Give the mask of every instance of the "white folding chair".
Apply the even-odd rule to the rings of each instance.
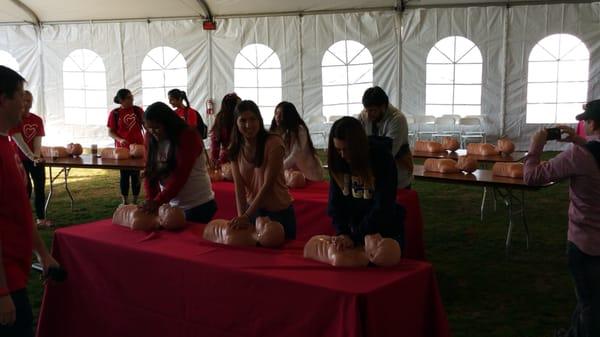
[[[331,124],[326,123],[326,120],[324,116],[320,115],[321,116],[315,116],[310,119],[309,133],[316,148],[327,148],[328,139],[328,135]],[[322,140],[322,147],[317,145],[321,143],[315,140]],[[317,136],[317,139],[316,139],[312,136]]]
[[[434,140],[439,138],[448,137],[455,137],[460,140],[460,131],[456,128],[456,124],[454,116],[450,116],[446,115],[448,116],[443,116],[435,119],[435,126],[436,132],[431,136]]]
[[[472,140],[476,140],[485,143],[486,141],[486,134],[484,130],[482,125],[481,118],[477,117],[464,117],[459,120],[460,138],[461,148],[465,148],[468,143]]]
[[[413,116],[409,115],[405,115],[408,127],[408,133],[409,143],[411,147],[414,146],[416,134],[417,129],[416,131],[417,126],[415,123],[415,119]]]
[[[434,125],[435,117],[430,115],[418,115],[414,117],[414,121],[416,125],[416,141],[424,138],[431,139],[431,137],[435,132]]]

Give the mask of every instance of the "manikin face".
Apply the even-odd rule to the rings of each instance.
[[[145,129],[158,141],[160,141],[166,138],[166,134],[164,126],[159,123],[155,121],[152,121],[146,120],[144,124],[145,125]]]
[[[333,140],[334,147],[335,149],[343,160],[350,164],[350,160],[346,141],[335,138]]]
[[[365,109],[367,113],[368,119],[373,122],[376,122],[380,120],[382,116],[386,109],[386,105],[382,105],[378,106],[375,106],[365,107]]]
[[[240,133],[247,139],[254,139],[257,135],[259,131],[260,126],[260,122],[257,116],[251,111],[243,111],[237,120],[237,126]]]
[[[4,94],[0,95],[0,118],[4,119],[6,125],[10,128],[17,126],[20,122],[22,118],[24,106],[24,93],[23,84],[21,83],[17,88],[15,92],[12,97],[8,97],[8,96]]]

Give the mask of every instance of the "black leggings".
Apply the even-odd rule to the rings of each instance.
[[[34,202],[35,206],[36,216],[39,219],[45,219],[45,167],[41,165],[35,166],[32,160],[25,159],[22,161],[28,177],[27,182],[27,191],[29,198],[31,198],[32,190],[34,188],[35,192]],[[32,187],[32,179],[33,181],[33,188]]]
[[[133,196],[137,197],[140,193],[141,184],[140,183],[140,172],[137,170],[120,170],[120,185],[121,195],[127,197],[129,194],[129,190],[130,182],[131,180],[131,187]]]
[[[33,337],[33,318],[31,306],[28,297],[26,288],[9,293],[16,309],[16,321],[12,326],[0,325],[0,336],[5,337]]]

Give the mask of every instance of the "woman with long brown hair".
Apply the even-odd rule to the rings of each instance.
[[[231,133],[235,126],[234,123],[234,113],[236,105],[241,101],[240,97],[235,93],[229,93],[223,97],[221,104],[220,109],[215,118],[215,121],[211,130],[210,135],[211,145],[210,150],[212,166],[216,168],[229,161],[228,148],[230,143]]]
[[[343,117],[334,123],[331,129],[328,144],[328,166],[330,177],[330,184],[328,213],[331,217],[338,236],[337,244],[342,247],[350,247],[363,244],[365,235],[380,233],[384,237],[394,238],[403,246],[403,233],[404,209],[395,202],[397,177],[396,166],[390,150],[391,144],[391,139],[383,137],[367,137],[362,125],[357,119],[350,117]]]

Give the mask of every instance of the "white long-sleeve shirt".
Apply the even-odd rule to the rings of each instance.
[[[284,169],[289,169],[296,168],[303,173],[308,180],[315,181],[323,180],[323,172],[322,163],[316,155],[311,152],[308,141],[308,132],[306,128],[302,126],[299,126],[298,133],[298,137],[286,150],[286,156],[284,160]]]

